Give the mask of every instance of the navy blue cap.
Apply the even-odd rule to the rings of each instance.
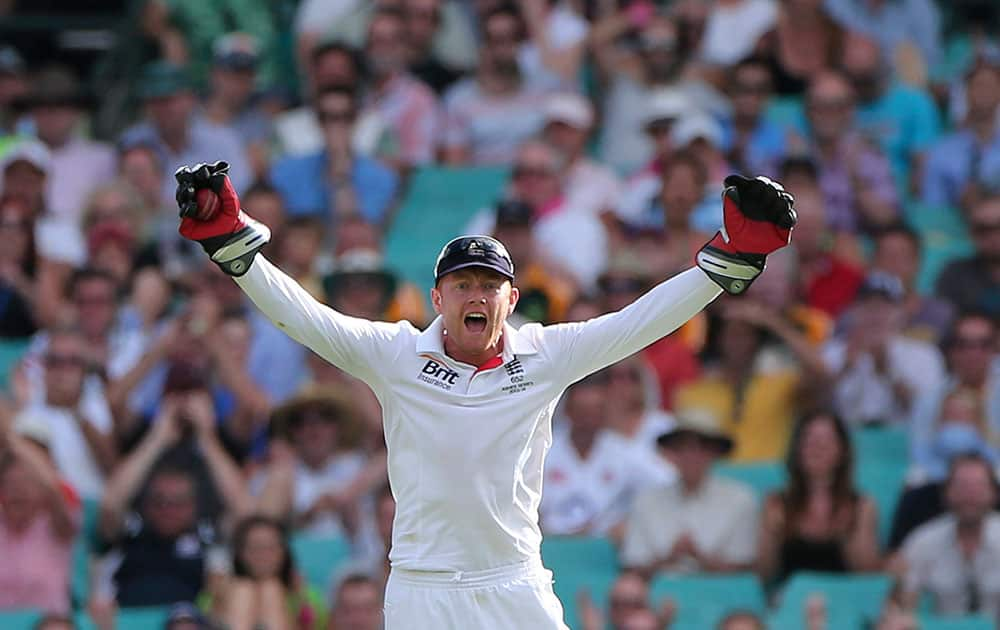
[[[895,275],[882,271],[872,271],[865,279],[858,291],[857,296],[858,299],[875,296],[883,297],[891,302],[898,303],[904,299],[905,295],[905,289],[901,280]]]
[[[492,237],[483,235],[457,237],[445,245],[439,254],[435,267],[435,282],[447,274],[464,268],[475,267],[487,268],[496,272],[513,281],[514,277],[514,268],[512,260],[504,245]]]
[[[206,619],[199,609],[194,604],[187,602],[179,602],[170,607],[164,626],[165,630],[171,630],[174,624],[183,622],[196,624],[202,628],[207,628]]]

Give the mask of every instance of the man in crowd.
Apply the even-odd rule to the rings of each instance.
[[[599,372],[572,386],[567,392],[565,418],[568,425],[555,432],[545,471],[545,494],[539,509],[543,531],[550,534],[603,535],[621,540],[627,510],[636,492],[644,486],[671,481],[674,473],[652,456],[631,448],[626,440],[608,428],[607,401],[609,394],[606,372]]]
[[[349,87],[329,86],[321,89],[313,101],[324,144],[321,150],[307,155],[286,157],[278,160],[271,169],[271,180],[281,195],[289,215],[315,215],[334,225],[353,215],[360,215],[367,221],[378,224],[385,220],[396,194],[398,179],[396,173],[379,161],[357,153],[352,143],[359,113],[357,94]]]
[[[926,342],[905,337],[902,333],[904,323],[902,305],[905,294],[903,284],[897,277],[881,271],[873,271],[859,289],[853,320],[843,339],[833,339],[824,349],[824,358],[835,379],[833,387],[833,403],[841,417],[850,424],[886,423],[899,424],[908,421],[916,395],[941,385],[944,379],[944,363],[937,348]]]
[[[145,67],[139,81],[139,94],[143,101],[144,120],[124,132],[121,141],[124,146],[140,143],[155,147],[160,154],[164,174],[162,191],[164,202],[169,204],[173,200],[175,183],[173,173],[178,164],[205,161],[218,154],[225,154],[230,159],[233,184],[239,191],[245,190],[251,182],[252,173],[243,141],[233,130],[209,124],[196,113],[197,100],[186,69],[165,61],[156,61]]]
[[[967,112],[965,119],[958,128],[943,137],[931,148],[924,172],[922,193],[924,202],[938,206],[973,208],[986,196],[1000,192],[1000,120],[996,113],[1000,107],[1000,61],[982,60],[974,65],[966,79]]]
[[[200,593],[208,572],[218,570],[210,555],[217,542],[215,531],[220,522],[236,521],[249,510],[250,502],[241,473],[219,440],[211,399],[204,390],[193,389],[185,392],[178,391],[165,396],[158,413],[146,435],[123,461],[109,481],[102,500],[98,527],[101,538],[114,548],[108,560],[113,570],[112,585],[98,589],[97,597],[112,597],[119,606],[153,606],[194,600]],[[221,498],[222,510],[214,519],[211,492]]]
[[[918,528],[909,535],[903,545],[902,555],[905,565],[903,588],[908,600],[914,605],[921,594],[928,593],[933,597],[935,611],[943,615],[984,614],[995,620],[1000,619],[1000,514],[993,510],[997,500],[997,481],[991,465],[978,455],[959,456],[952,462],[944,494],[947,513]]]
[[[439,114],[436,96],[428,86],[411,75],[407,68],[407,47],[404,16],[399,10],[377,9],[368,27],[365,53],[371,84],[365,96],[365,109],[378,115],[379,121],[388,135],[391,146],[382,147],[375,153],[400,171],[434,161],[438,132]]]
[[[650,577],[660,571],[727,572],[747,570],[754,561],[758,516],[753,493],[741,484],[721,478],[711,473],[712,464],[732,450],[733,444],[709,410],[692,408],[677,411],[677,424],[656,440],[678,472],[678,483],[650,488],[637,495],[629,514],[622,551],[622,563]]]
[[[267,163],[272,131],[270,118],[253,100],[260,61],[259,46],[250,34],[234,32],[221,37],[214,43],[209,93],[203,104],[205,119],[213,124],[231,129],[245,144],[252,171],[256,177],[263,176]]]
[[[993,195],[982,199],[969,209],[967,216],[968,227],[975,249],[973,256],[951,262],[941,273],[936,282],[936,294],[954,304],[961,311],[978,310],[995,317],[1000,317],[1000,195]]]
[[[85,95],[75,75],[68,69],[61,66],[50,66],[37,73],[33,79],[33,87],[29,97],[29,113],[35,127],[35,134],[49,150],[51,160],[46,195],[50,213],[74,227],[78,226],[89,196],[101,183],[111,181],[115,172],[115,154],[109,146],[84,138],[80,133],[80,124],[85,108]]]
[[[518,13],[502,7],[489,12],[481,18],[483,42],[475,75],[459,82],[446,93],[444,100],[444,125],[442,145],[443,162],[455,165],[509,164],[513,162],[519,145],[540,130],[543,124],[543,107],[546,97],[545,93],[524,80],[518,62],[518,48],[525,36],[523,23]]]

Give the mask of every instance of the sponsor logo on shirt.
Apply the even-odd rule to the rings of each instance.
[[[458,372],[447,367],[432,359],[426,362],[418,376],[419,381],[420,380],[445,390],[451,390],[456,383],[459,376]]]

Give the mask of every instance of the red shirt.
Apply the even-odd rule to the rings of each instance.
[[[805,300],[808,305],[821,310],[835,318],[848,306],[853,302],[856,294],[864,278],[864,273],[860,268],[831,256],[827,256],[821,272],[813,275],[804,284]]]

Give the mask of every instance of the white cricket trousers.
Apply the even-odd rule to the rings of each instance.
[[[385,630],[569,630],[564,622],[562,605],[552,590],[552,573],[544,568],[539,560],[477,572],[434,572],[391,569],[387,582],[384,608]]]

